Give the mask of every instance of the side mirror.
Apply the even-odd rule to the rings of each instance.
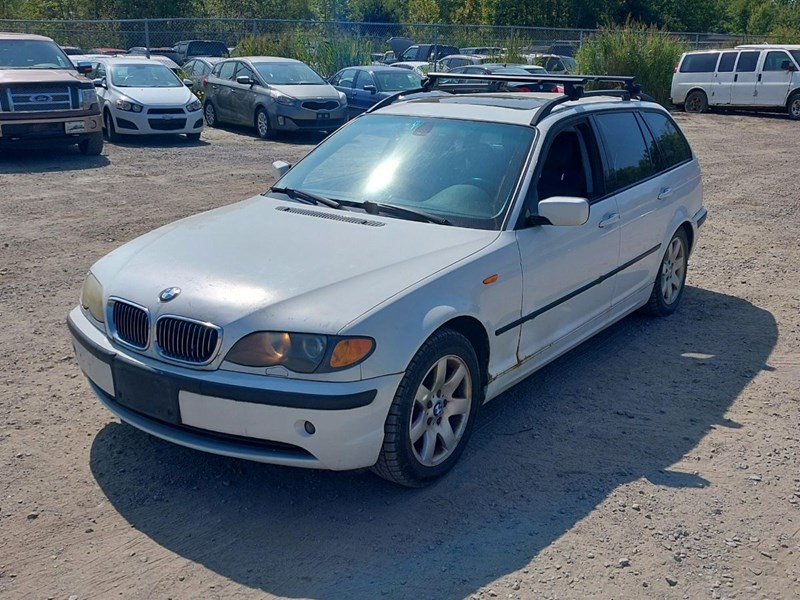
[[[191,88],[194,87],[194,81],[190,79],[183,79],[183,83],[187,88]]]
[[[93,69],[91,62],[85,62],[81,61],[83,62],[78,62],[76,66],[76,70],[81,74],[85,75],[91,73]]]
[[[244,85],[252,85],[255,83],[254,82],[250,77],[246,75],[241,75],[243,76],[238,76],[236,79],[237,84]]]
[[[784,60],[781,64],[781,69],[787,71],[792,71],[792,72],[797,70],[796,66],[789,60]]]
[[[585,224],[589,218],[590,208],[587,198],[567,197],[556,196],[540,201],[538,205],[538,215],[546,219],[554,226],[579,226]]]
[[[93,80],[93,83],[95,87],[107,88],[106,83],[104,78],[98,78]]]
[[[377,93],[377,89],[376,86],[372,85],[365,85],[363,89],[365,90],[363,91],[369,92],[373,94]]]
[[[283,161],[278,160],[272,163],[273,170],[277,179],[280,179],[284,175],[290,170],[292,165]]]

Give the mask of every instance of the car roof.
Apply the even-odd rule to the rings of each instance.
[[[51,38],[44,36],[32,34],[22,33],[4,32],[0,32],[0,40],[30,40],[49,41],[53,41]]]
[[[776,50],[780,49],[787,50],[800,50],[800,44],[745,44],[743,45],[738,45],[735,49],[759,50],[763,49],[772,50]]]
[[[478,121],[484,121],[529,126],[540,110],[550,101],[561,96],[554,93],[523,93],[504,92],[500,93],[458,94],[437,94],[423,95],[389,105],[381,109],[379,114],[391,114],[407,116],[451,118]],[[566,116],[573,113],[585,114],[587,108],[598,110],[606,108],[632,108],[645,107],[665,110],[655,102],[635,100],[623,101],[613,96],[592,96],[580,99],[564,102],[553,109],[551,116]]]
[[[166,61],[162,60],[164,57],[157,58],[153,57],[149,59],[142,55],[122,56],[109,56],[98,55],[90,57],[95,61],[104,63],[108,66],[125,64],[124,65],[138,64],[142,65],[157,64],[161,66],[167,66]]]
[[[248,61],[254,63],[294,63],[305,64],[300,61],[295,59],[283,57],[267,56],[244,56],[242,57],[234,57],[225,59],[226,61],[241,60]]]

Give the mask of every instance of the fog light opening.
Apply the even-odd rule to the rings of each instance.
[[[316,429],[314,425],[310,422],[309,421],[305,421],[304,426],[305,431],[310,435],[314,435],[316,431]]]
[[[278,124],[281,126],[285,125],[285,120],[283,116],[278,116]],[[313,428],[313,425],[312,426]]]

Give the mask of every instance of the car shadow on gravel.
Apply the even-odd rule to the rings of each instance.
[[[146,136],[142,135],[140,136],[126,136],[113,142],[105,142],[107,144],[132,148],[138,147],[167,148],[198,147],[211,146],[210,142],[202,139],[196,141],[192,141],[180,135],[158,135]]]
[[[545,368],[483,408],[468,448],[454,471],[433,486],[417,490],[397,488],[365,472],[333,473],[281,468],[203,454],[160,441],[123,424],[109,423],[97,434],[91,449],[91,470],[114,508],[136,529],[170,551],[245,586],[279,596],[325,598],[461,598],[528,564],[538,553],[576,525],[621,485],[644,477],[655,486],[701,488],[710,485],[690,462],[675,465],[714,427],[739,427],[724,416],[744,387],[764,368],[777,339],[777,326],[772,314],[736,297],[689,286],[679,313],[662,320],[634,315],[613,326]]]
[[[111,164],[105,155],[93,156],[85,156],[75,147],[62,147],[39,149],[0,149],[0,175],[7,174],[81,170],[101,168]]]
[[[316,145],[326,138],[328,134],[322,132],[312,131],[307,131],[287,132],[281,131],[273,134],[271,138],[264,140],[266,142],[278,142],[290,145],[306,146],[309,145]],[[224,123],[226,124],[216,126],[215,128],[226,132],[244,136],[255,139],[260,139],[254,128],[250,127]]]

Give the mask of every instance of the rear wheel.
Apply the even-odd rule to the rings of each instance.
[[[216,114],[216,110],[213,104],[209,101],[205,103],[204,111],[205,121],[209,127],[218,127],[218,119]]]
[[[685,111],[689,113],[705,113],[708,109],[708,100],[706,94],[702,91],[698,90],[694,90],[687,95],[684,106]]]
[[[383,447],[373,471],[387,480],[410,487],[419,487],[447,473],[458,460],[468,440],[483,393],[478,361],[473,347],[463,335],[448,329],[442,329],[433,334],[414,356],[399,386],[385,422]]]
[[[789,99],[787,106],[790,119],[795,120],[800,120],[800,92],[795,92]]]
[[[110,111],[107,110],[104,114],[104,130],[106,138],[109,142],[114,142],[119,141],[120,135],[116,132],[112,117]]]
[[[104,146],[104,141],[102,132],[98,132],[91,135],[79,143],[78,146],[81,153],[88,156],[95,156],[100,155]]]
[[[688,264],[688,240],[684,229],[680,228],[673,236],[666,249],[648,303],[645,307],[646,312],[655,316],[667,316],[673,313],[678,307],[684,290]]]
[[[262,139],[267,139],[273,137],[273,131],[270,125],[268,114],[264,108],[258,108],[255,114],[255,126],[258,136]]]

